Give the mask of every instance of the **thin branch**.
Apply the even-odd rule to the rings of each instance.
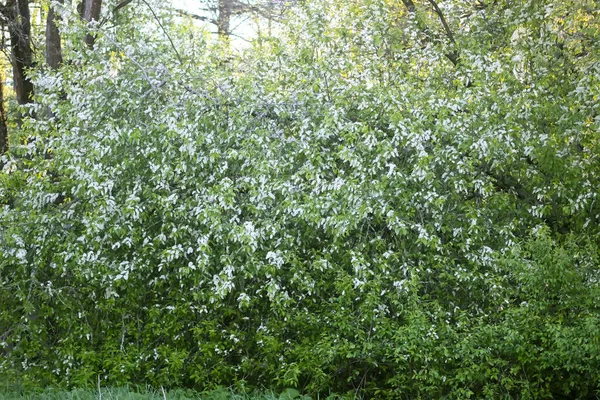
[[[234,34],[233,32],[229,32],[228,35],[231,36],[237,37],[237,38],[245,41],[249,43],[252,43],[252,41],[247,39],[240,35]],[[216,32],[215,33],[216,35]]]
[[[142,0],[150,10],[155,19],[165,34],[169,41],[173,49],[180,64],[182,65],[184,64],[179,52],[176,48],[170,36],[167,31],[162,24],[160,20],[150,5],[146,0]]]
[[[402,0],[403,3],[407,9],[410,13],[415,13],[416,11],[416,7],[413,1],[411,0]]]
[[[125,56],[131,60],[138,68],[144,77],[144,78],[151,86],[155,90],[159,89],[154,81],[150,79],[150,77],[145,68],[125,49],[120,46],[117,42],[113,40],[107,35],[104,37],[112,44],[121,50]]]
[[[102,395],[100,383],[100,375],[98,375],[97,383],[98,393],[98,400],[102,400]]]
[[[154,18],[166,36],[170,43],[180,64],[182,65],[184,64],[180,54],[167,31],[162,24],[160,20],[154,10],[149,3],[145,0],[141,0],[150,10]],[[113,8],[113,13],[124,7],[130,4],[134,0],[124,0],[119,3]],[[99,24],[100,28],[107,20],[107,17]],[[202,17],[197,16],[199,20]],[[183,12],[181,9],[177,11]]]
[[[441,10],[435,0],[428,0],[433,7],[441,22],[443,26],[447,36],[452,44],[456,46],[456,42],[453,34]],[[455,49],[449,53],[446,53],[445,56],[456,66],[458,62],[458,53],[455,47]]]
[[[244,18],[243,18],[238,24],[231,29],[229,30],[233,32],[234,31],[247,21],[250,17],[248,16]]]
[[[433,7],[436,13],[440,19],[443,26],[446,32],[446,34],[452,43],[454,44],[456,43],[452,32],[441,10],[435,0],[429,0],[430,3]]]
[[[134,0],[124,0],[119,3],[113,8],[113,12],[115,12],[131,3]]]
[[[134,0],[123,0],[114,7],[112,11],[114,13],[120,9],[123,8],[131,3]],[[103,26],[109,19],[109,17],[107,16],[100,22],[99,27],[99,28]]]
[[[202,22],[217,23],[214,20],[204,16],[197,15],[181,9],[173,9],[179,16],[188,17],[197,20],[204,21]]]
[[[440,19],[445,30],[447,35],[452,43],[452,45],[456,43],[452,32],[449,27],[445,18],[441,10],[437,4],[434,0],[429,0],[430,4],[433,6],[436,13]],[[410,14],[416,15],[416,8],[415,3],[411,0],[401,0],[407,9]],[[456,50],[452,51],[452,52],[444,54],[452,63],[455,67],[458,63],[458,54]],[[428,26],[424,26],[424,32],[426,35],[430,31]]]

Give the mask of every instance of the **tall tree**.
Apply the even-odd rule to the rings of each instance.
[[[56,13],[53,6],[50,6],[47,17],[46,28],[46,61],[49,66],[54,69],[58,68],[62,62],[61,38],[57,23],[59,17]],[[62,4],[63,0],[58,1]]]
[[[217,30],[219,38],[224,38],[229,36],[230,30],[230,23],[232,12],[234,9],[234,5],[232,0],[218,0]]]
[[[13,68],[13,79],[17,102],[20,104],[24,104],[32,102],[34,89],[33,84],[27,76],[26,71],[33,66],[33,61],[31,45],[31,20],[28,0],[8,0],[3,10],[3,16],[9,31],[11,50],[11,60]]]
[[[270,21],[279,19],[284,10],[290,5],[298,1],[292,1],[284,2],[273,0],[200,0],[203,5],[200,9],[212,15],[211,17],[192,15],[192,17],[210,22],[217,26],[217,33],[220,38],[226,38],[233,34],[236,27],[232,25],[232,19],[241,16],[256,16]],[[189,13],[184,14],[189,15]]]
[[[99,21],[100,13],[102,4],[102,0],[84,0],[83,5],[83,18],[86,22]],[[84,40],[88,47],[92,48],[94,44],[95,40],[95,36],[91,34],[87,34]]]

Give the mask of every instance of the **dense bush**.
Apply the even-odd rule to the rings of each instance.
[[[404,15],[398,5],[378,1],[310,2],[291,20],[279,39],[262,39],[244,57],[222,59],[217,48],[201,43],[184,47],[185,30],[171,31],[183,64],[174,57],[160,31],[100,35],[94,51],[72,51],[72,61],[56,73],[38,72],[38,117],[25,122],[23,132],[36,139],[6,155],[0,185],[0,353],[0,373],[9,378],[38,384],[89,385],[100,379],[107,384],[146,383],[166,387],[232,385],[298,387],[308,393],[348,392],[380,398],[490,398],[591,397],[600,387],[600,298],[598,258],[599,187],[597,98],[600,80],[597,21],[589,18],[587,2],[532,2],[522,6],[507,2],[480,11],[452,1],[443,9],[454,30],[454,44],[422,37],[435,34],[435,14]],[[39,117],[49,107],[54,117]],[[447,54],[460,54],[455,64]]]

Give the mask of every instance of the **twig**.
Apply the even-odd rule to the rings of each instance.
[[[184,64],[182,59],[172,40],[170,36],[160,21],[160,20],[150,5],[146,0],[142,0],[142,1],[150,10],[155,19],[165,34],[169,41],[173,49],[180,64],[182,65]]]
[[[115,6],[112,10],[113,13],[126,6],[132,2],[134,0],[123,0]],[[103,26],[109,19],[109,18],[107,15],[99,24],[98,26],[99,28]]]
[[[97,383],[98,393],[98,400],[102,400],[102,396],[100,382],[100,375],[98,375]]]
[[[443,26],[447,36],[452,44],[456,45],[455,39],[453,34],[441,10],[435,0],[429,0],[429,2],[433,7],[435,12],[438,16]],[[446,56],[456,67],[458,60],[458,54],[455,48],[452,52],[446,54]]]
[[[126,329],[124,321],[124,315],[122,318],[122,334],[120,347],[120,351],[123,352],[124,348],[124,341],[125,339]]]
[[[113,40],[107,35],[105,35],[105,38],[112,44],[121,50],[125,56],[131,60],[139,69],[143,75],[146,81],[152,86],[153,90],[158,90],[160,87],[157,86],[155,82],[151,80],[145,68],[125,49],[120,46],[117,42]]]
[[[430,4],[432,5],[442,24],[450,41],[454,44],[456,43],[452,32],[441,10],[435,0],[429,0]]]
[[[121,8],[122,8],[126,6],[134,0],[123,0],[113,8],[113,12],[115,12]]]
[[[182,59],[170,36],[167,31],[162,24],[160,20],[151,6],[146,0],[141,0],[150,10],[154,18],[168,39],[170,44],[173,49],[180,64],[182,65],[184,64]],[[114,7],[112,11],[115,12],[131,3],[134,0],[123,0]],[[108,21],[108,17],[105,17],[101,23],[100,21],[99,27],[101,27]],[[179,10],[177,11],[183,12],[183,10]]]
[[[216,24],[216,21],[204,16],[197,15],[181,9],[173,9],[176,13],[180,15],[180,16],[187,17],[205,22],[209,22],[215,24]]]
[[[435,0],[428,0],[433,7],[435,12],[439,17],[444,28],[446,34],[450,40],[452,44],[456,43],[452,32],[441,10]],[[401,0],[408,11],[408,12],[418,18],[416,6],[413,0]],[[456,66],[458,63],[458,54],[456,50],[443,54]],[[426,24],[423,30],[426,35],[430,32],[429,28]]]

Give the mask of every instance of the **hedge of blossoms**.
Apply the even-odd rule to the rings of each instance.
[[[25,383],[68,386],[142,384],[204,388],[217,385],[297,387],[309,394],[345,393],[380,398],[539,398],[590,396],[600,388],[600,305],[598,245],[600,204],[596,201],[600,181],[598,100],[600,81],[598,16],[591,1],[496,2],[483,8],[458,0],[438,4],[453,35],[450,39],[434,9],[425,1],[409,14],[399,1],[335,1],[310,1],[291,17],[279,38],[263,38],[244,57],[224,59],[205,39],[189,43],[190,26],[171,26],[170,34],[181,54],[176,57],[162,31],[136,31],[146,14],[132,16],[129,24],[99,35],[94,52],[79,48],[67,36],[81,34],[76,24],[64,26],[71,61],[57,73],[37,72],[37,118],[26,121],[21,132],[28,140],[4,158],[0,190],[0,375]],[[50,108],[53,118],[41,116]]]

